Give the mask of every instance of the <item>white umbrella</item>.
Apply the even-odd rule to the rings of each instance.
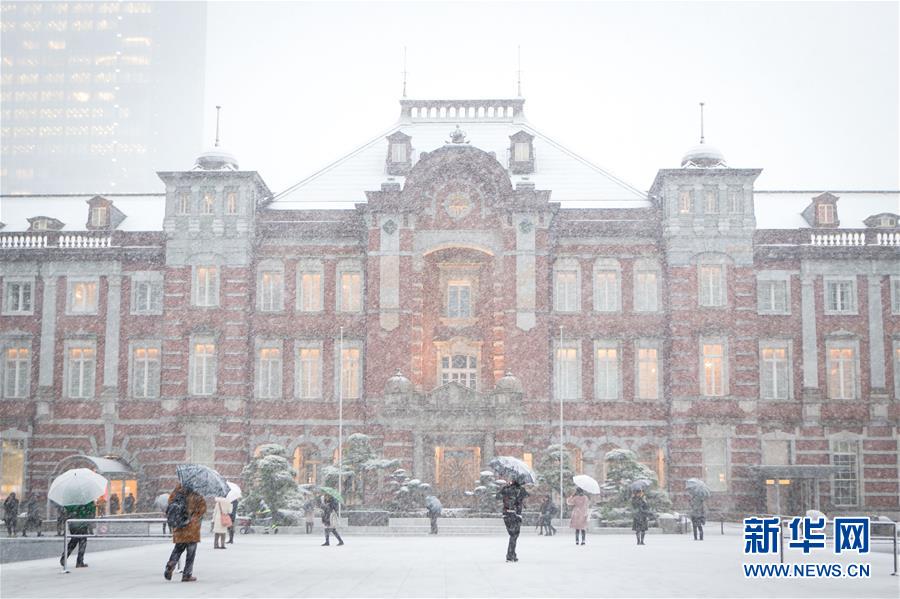
[[[158,495],[154,501],[154,506],[158,508],[161,512],[165,513],[167,509],[169,501],[169,493],[164,493],[159,495]]]
[[[580,475],[573,476],[573,483],[578,487],[590,494],[598,494],[601,492],[599,483],[594,479],[587,475],[582,474]]]
[[[77,468],[65,472],[56,478],[51,485],[48,494],[48,499],[61,506],[78,506],[87,504],[95,500],[106,492],[108,484],[108,480],[99,474],[86,468]]]
[[[228,480],[227,484],[229,488],[229,491],[225,498],[228,502],[232,502],[238,500],[242,498],[242,491],[238,485]]]

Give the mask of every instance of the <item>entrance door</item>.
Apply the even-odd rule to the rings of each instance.
[[[481,447],[440,447],[435,447],[435,482],[443,501],[448,504],[456,503],[465,497],[464,492],[474,488],[478,479],[478,471],[481,461]]]

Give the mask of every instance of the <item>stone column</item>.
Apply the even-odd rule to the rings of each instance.
[[[379,217],[379,235],[380,242],[379,269],[379,304],[380,324],[382,329],[390,331],[399,326],[400,292],[400,265],[399,248],[400,228],[398,222],[400,216],[392,215],[383,215]]]
[[[104,365],[103,384],[104,389],[112,388],[114,394],[118,385],[119,365],[119,348],[121,317],[120,311],[121,303],[121,275],[108,275],[107,280],[107,307],[105,337]]]
[[[801,300],[803,387],[805,389],[818,389],[818,371],[817,366],[818,352],[816,326],[815,287],[815,276],[805,273],[801,277]]]
[[[885,367],[885,354],[881,281],[881,276],[871,274],[868,278],[868,327],[869,347],[870,383],[873,393],[885,393],[886,380]]]
[[[516,240],[516,323],[518,328],[527,331],[535,326],[536,287],[535,282],[535,216],[530,214],[514,214],[514,221]]]
[[[57,296],[58,276],[42,274],[43,288],[39,361],[38,390],[38,402],[36,406],[37,416],[44,416],[49,414],[49,401],[54,400],[53,393],[56,332],[57,310]]]

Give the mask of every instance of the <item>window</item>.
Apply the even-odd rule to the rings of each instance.
[[[836,219],[835,208],[834,204],[819,204],[817,208],[817,219],[819,225],[830,225],[834,224]]]
[[[219,305],[219,274],[217,266],[197,266],[194,270],[194,305],[202,307],[210,307]]]
[[[514,161],[519,162],[526,162],[530,160],[530,144],[527,142],[514,142]]]
[[[25,438],[10,438],[4,437],[2,440],[2,454],[0,454],[0,458],[2,465],[2,486],[0,486],[0,492],[5,498],[11,493],[15,492],[19,497],[23,497],[25,467]]]
[[[447,298],[448,302],[447,309],[447,314],[448,318],[470,318],[472,314],[471,309],[471,283],[467,281],[449,281],[447,288]]]
[[[856,353],[855,342],[827,342],[827,390],[829,399],[853,399],[857,398]]]
[[[858,441],[834,441],[832,451],[832,465],[837,466],[841,469],[833,475],[832,490],[832,503],[836,506],[857,506],[859,502],[859,462],[858,458],[859,446]]]
[[[5,300],[3,313],[7,315],[30,314],[33,312],[33,294],[34,284],[33,279],[26,279],[5,278]]]
[[[131,297],[132,304],[131,314],[162,314],[163,283],[161,273],[136,273],[132,278],[132,284]]]
[[[895,338],[893,352],[894,357],[893,368],[893,372],[895,392],[895,399],[900,399],[900,340],[896,339]]]
[[[318,477],[318,468],[321,464],[320,453],[315,447],[311,446],[295,448],[293,456],[293,466],[296,473],[297,482],[301,484],[316,484]]]
[[[30,352],[29,348],[19,345],[15,345],[5,348],[4,353],[3,378],[3,398],[24,398],[28,396],[29,392]]]
[[[719,212],[718,193],[716,190],[705,190],[705,212],[710,214],[714,214]]]
[[[96,227],[104,227],[108,225],[108,206],[94,206],[91,210],[91,226]]]
[[[302,267],[302,270],[298,270],[297,279],[297,310],[301,312],[317,312],[322,310],[323,301],[322,300],[322,279],[321,264],[317,267],[311,266]]]
[[[900,276],[895,277],[891,277],[890,281],[891,297],[891,313],[895,315],[900,313]]]
[[[688,214],[692,212],[692,198],[691,191],[687,190],[684,190],[679,193],[678,210],[679,214]]]
[[[836,280],[825,280],[825,287],[826,294],[825,303],[825,310],[826,314],[852,314],[856,313],[856,301],[855,279],[844,279]]]
[[[188,461],[192,463],[205,465],[210,467],[214,466],[215,458],[215,440],[214,431],[206,429],[209,427],[201,426],[194,430],[187,431],[186,439],[187,443]]]
[[[441,384],[446,384],[450,382],[455,382],[474,390],[477,389],[478,374],[477,367],[477,357],[473,355],[457,354],[441,357]]]
[[[725,265],[701,265],[699,272],[699,302],[701,306],[708,307],[720,307],[725,306]]]
[[[151,343],[135,342],[132,348],[132,395],[136,398],[154,398],[159,397],[160,383],[160,349],[158,343]]]
[[[212,395],[216,388],[216,370],[217,366],[216,345],[212,340],[196,340],[192,343],[191,358],[191,394],[196,395]]]
[[[763,342],[760,347],[760,398],[765,399],[788,399],[790,395],[790,365],[788,344],[784,342]]]
[[[652,269],[641,267],[636,265],[634,273],[634,312],[657,312],[659,309],[659,272],[656,268]]]
[[[730,212],[734,214],[738,214],[743,213],[743,196],[741,191],[735,190],[730,190],[728,193],[729,208]]]
[[[343,398],[348,399],[359,399],[361,396],[361,353],[359,348],[349,347],[344,347],[341,352],[340,365],[340,371],[341,377],[340,382]]]
[[[773,439],[764,439],[762,442],[762,464],[767,465],[792,465],[791,452],[791,443],[789,440]]]
[[[711,491],[720,492],[727,491],[728,487],[727,468],[727,438],[706,437],[702,441],[703,465],[704,480]]]
[[[581,393],[581,381],[580,354],[578,345],[573,342],[567,342],[561,345],[558,342],[555,351],[554,367],[555,395],[556,399],[580,399]]]
[[[282,395],[282,361],[281,350],[276,347],[263,347],[258,350],[257,371],[257,381],[258,397],[263,398],[280,398]]]
[[[637,344],[637,399],[659,399],[659,381],[660,377],[659,364],[659,351],[657,347],[650,347],[643,344]]]
[[[226,215],[238,215],[238,192],[232,190],[226,192]]]
[[[94,396],[95,367],[96,353],[94,344],[85,342],[68,342],[66,361],[67,380],[66,389],[68,398],[90,398]]]
[[[758,280],[757,287],[758,313],[763,314],[789,314],[788,293],[788,280]]]
[[[95,279],[87,280],[69,279],[69,308],[68,312],[71,314],[96,314],[98,307],[98,281]]]
[[[619,310],[620,302],[620,274],[617,263],[614,264],[604,260],[596,265],[593,273],[594,279],[594,310],[600,312],[613,312]],[[615,269],[609,268],[614,265]]]
[[[554,274],[554,302],[555,310],[559,312],[575,312],[579,310],[580,301],[579,292],[579,271],[568,263],[567,266],[555,269]]]
[[[297,355],[296,393],[298,398],[305,399],[319,398],[322,394],[321,387],[322,355],[321,347],[298,347]]]
[[[266,312],[283,311],[283,272],[280,270],[262,270],[259,274],[258,283],[259,305],[260,310]]]
[[[182,192],[178,194],[177,205],[177,214],[182,215],[186,215],[190,213],[190,197],[191,197],[189,192]]]
[[[362,273],[358,270],[352,270],[348,269],[344,270],[339,270],[339,279],[338,310],[342,312],[360,312],[362,308]]]
[[[726,374],[725,353],[725,345],[720,342],[702,342],[702,357],[703,377],[701,383],[701,393],[703,396],[712,397],[724,396],[726,392],[725,378]]]
[[[600,342],[595,350],[596,354],[595,367],[595,395],[597,399],[618,399],[620,386],[619,381],[619,351],[617,345],[612,344],[605,346]]]
[[[215,192],[211,191],[205,191],[202,196],[201,209],[201,213],[205,215],[210,215],[214,214],[215,210]]]
[[[403,163],[407,162],[407,147],[406,143],[391,143],[391,161],[397,163]]]

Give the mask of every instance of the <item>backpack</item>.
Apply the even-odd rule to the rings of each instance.
[[[189,524],[191,519],[188,510],[186,497],[185,493],[177,493],[167,507],[166,514],[167,523],[171,530],[184,528]]]

